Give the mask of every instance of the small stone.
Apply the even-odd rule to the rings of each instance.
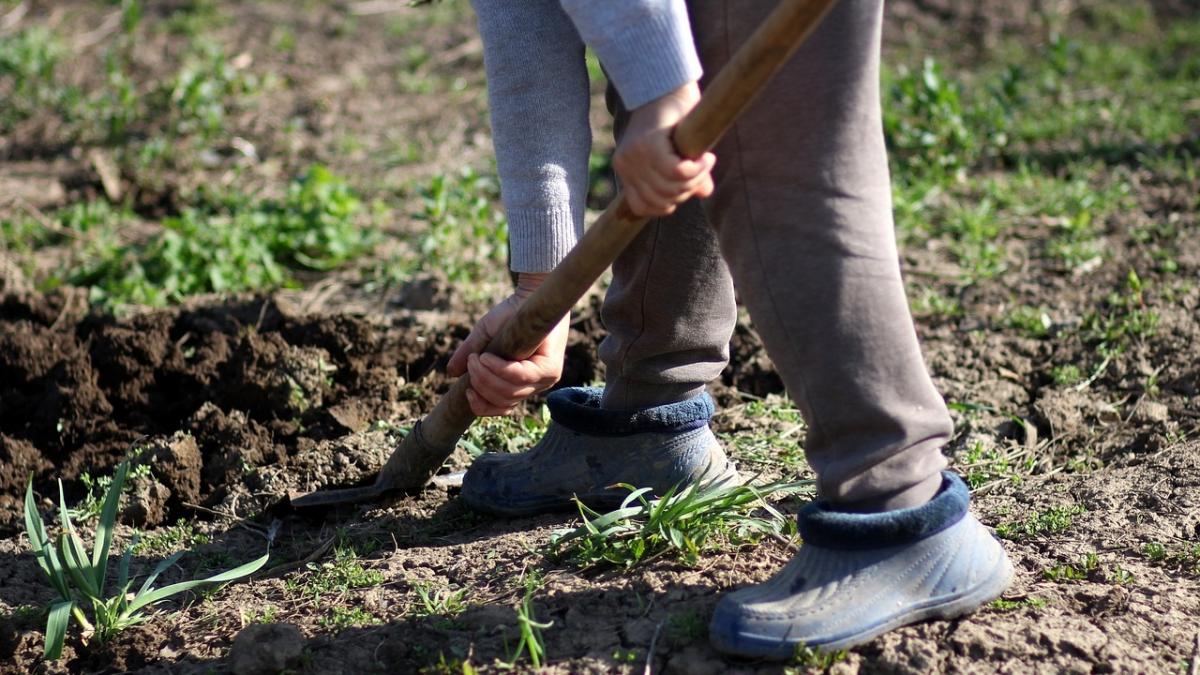
[[[236,637],[229,654],[229,665],[234,675],[273,675],[299,664],[303,652],[304,642],[303,636],[296,626],[283,623],[273,624],[253,624],[242,630]]]
[[[1170,415],[1169,408],[1164,404],[1160,402],[1142,400],[1135,409],[1133,416],[1135,421],[1148,424],[1168,422]]]

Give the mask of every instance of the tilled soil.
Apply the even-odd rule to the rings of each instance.
[[[447,382],[438,370],[465,329],[423,330],[420,325],[383,325],[348,316],[292,316],[269,298],[182,307],[118,318],[89,313],[65,295],[8,295],[0,305],[1,436],[4,461],[2,554],[11,558],[0,581],[0,601],[7,607],[36,606],[49,598],[17,527],[24,482],[32,473],[38,494],[53,495],[53,479],[63,477],[71,497],[80,496],[79,473],[105,474],[134,448],[151,465],[154,479],[140,481],[122,518],[148,533],[184,517],[213,536],[194,553],[201,560],[239,560],[262,548],[266,527],[276,529],[274,570],[125,634],[104,648],[70,641],[66,661],[41,663],[41,627],[35,613],[13,614],[0,629],[5,672],[200,671],[232,669],[230,646],[238,633],[268,613],[300,628],[307,672],[411,672],[459,657],[483,665],[512,654],[521,573],[540,568],[546,579],[535,603],[555,672],[630,672],[648,660],[661,672],[775,672],[778,666],[721,660],[703,641],[703,623],[720,591],[765,579],[790,556],[787,546],[775,541],[707,556],[693,569],[665,559],[625,573],[577,570],[537,553],[570,516],[495,521],[469,512],[453,494],[437,488],[398,503],[303,518],[274,508],[289,490],[355,482],[381,463],[399,438],[379,419],[401,424],[425,413]],[[851,652],[836,672],[1023,671],[1164,672],[1189,659],[1200,603],[1196,561],[1184,555],[1200,536],[1200,447],[1170,443],[1182,428],[1195,429],[1194,419],[1136,401],[1112,402],[1116,384],[1086,391],[978,379],[979,372],[1002,372],[1038,383],[1038,354],[1065,349],[1001,335],[964,341],[960,333],[942,326],[924,337],[931,368],[952,400],[966,391],[984,406],[1023,411],[1028,427],[985,412],[962,422],[956,446],[1010,424],[1011,451],[1031,442],[1043,458],[1084,455],[1105,468],[989,485],[975,502],[985,524],[1016,522],[1053,507],[1080,507],[1073,526],[1064,533],[1005,542],[1019,570],[1007,607],[987,609],[966,619],[908,627]],[[778,392],[777,378],[751,327],[740,325],[733,347],[738,358],[714,391],[727,408],[716,428],[754,434],[755,422],[737,414],[745,397]],[[383,574],[384,585],[321,600],[296,593],[294,583],[328,559],[334,541],[374,541],[364,563]],[[596,379],[595,343],[603,333],[590,310],[582,312],[572,344],[575,384]],[[414,615],[420,585],[468,590],[466,611],[454,617]],[[327,626],[329,603],[362,608],[383,623],[338,630]],[[1045,572],[1057,565],[1081,566],[1089,553],[1097,560],[1081,580],[1049,581]],[[1156,561],[1143,552],[1149,543],[1162,543],[1170,553]],[[447,468],[465,467],[469,456],[458,450]]]
[[[779,666],[722,659],[706,645],[705,622],[721,592],[768,578],[792,553],[779,541],[705,555],[694,569],[665,558],[624,573],[604,569],[581,571],[541,555],[552,531],[574,522],[570,515],[504,520],[474,515],[452,492],[436,488],[397,502],[302,517],[276,507],[287,492],[358,481],[380,465],[399,439],[399,430],[426,412],[448,384],[441,367],[481,307],[459,306],[455,290],[427,279],[401,290],[386,319],[298,311],[278,296],[196,300],[185,306],[115,317],[91,311],[78,288],[42,295],[0,254],[0,435],[0,672],[248,672],[246,663],[290,652],[302,654],[286,667],[305,672],[459,672],[448,665],[462,659],[491,670],[514,654],[522,575],[538,569],[545,577],[533,603],[544,630],[550,672],[779,672]],[[1156,273],[1153,252],[1136,230],[1161,221],[1195,232],[1197,179],[1160,180],[1143,169],[1126,173],[1136,205],[1103,224],[1105,264],[1084,274],[1015,266],[998,277],[959,287],[944,250],[904,249],[905,272],[970,308],[963,315],[918,318],[924,353],[940,390],[955,406],[954,467],[978,480],[973,507],[987,526],[1008,526],[1057,508],[1075,514],[1062,531],[1015,536],[1004,542],[1017,567],[1017,580],[1002,602],[961,620],[932,622],[895,631],[849,653],[833,672],[1181,672],[1200,659],[1200,414],[1195,403],[1200,386],[1200,242],[1185,236],[1172,243],[1175,273]],[[486,157],[479,53],[468,24],[432,29],[431,41],[455,59],[471,86],[454,101],[381,87],[369,97],[352,89],[354,78],[327,74],[324,62],[343,64],[366,79],[390,77],[404,39],[374,31],[338,38],[330,25],[346,13],[335,4],[300,10],[285,3],[232,3],[232,55],[267,40],[275,23],[288,22],[304,49],[289,56],[255,55],[298,86],[259,117],[230,115],[230,128],[258,141],[264,156],[286,154],[289,169],[317,158],[354,179],[377,170],[362,154],[333,151],[335,131],[352,130],[372,147],[398,138],[431,151],[427,164],[392,166],[378,181]],[[41,607],[51,598],[20,529],[21,499],[30,476],[45,514],[63,478],[68,502],[84,497],[81,475],[102,476],[131,453],[150,466],[152,477],[136,480],[118,536],[165,534],[180,519],[207,539],[168,547],[195,549],[162,579],[166,583],[229,567],[259,554],[270,540],[272,560],[265,572],[210,596],[181,598],[105,647],[86,645],[73,625],[63,661],[43,663]],[[1066,13],[1072,3],[889,1],[887,44],[986,45],[1007,35],[1051,30],[1045,18]],[[98,179],[52,124],[33,118],[0,144],[8,168],[0,184],[47,209],[101,195]],[[749,402],[783,392],[780,380],[752,327],[743,320],[733,337],[731,366],[712,390],[723,410],[713,425],[722,434],[755,434],[778,429],[746,412]],[[1124,292],[1130,269],[1137,269],[1146,290],[1135,304],[1159,317],[1155,332],[1129,342],[1101,367],[1096,343],[1078,330],[1089,311],[1120,312],[1107,298]],[[182,194],[225,173],[224,169],[165,176],[122,175],[139,214],[175,213]],[[564,386],[602,379],[595,347],[604,334],[593,301],[575,319]],[[349,545],[383,581],[361,589],[313,595],[304,588]],[[419,588],[464,589],[464,612],[452,616],[422,611]],[[1053,331],[1033,337],[1005,321],[1015,305],[1044,307]],[[34,13],[71,18],[82,33],[104,16],[55,12],[68,3],[31,3]],[[288,154],[282,118],[303,118],[308,131]],[[151,69],[172,38],[162,35],[138,54],[138,64]],[[334,609],[362,610],[370,619],[347,627],[332,622]],[[1076,364],[1089,382],[1056,383],[1052,369]],[[1165,18],[1195,9],[1183,0],[1160,0],[1153,8]],[[145,573],[162,555],[136,555],[134,572]],[[1035,246],[1047,226],[1033,224],[1021,245]],[[464,468],[470,457],[459,450],[446,469]],[[79,78],[103,77],[102,69],[79,69]]]

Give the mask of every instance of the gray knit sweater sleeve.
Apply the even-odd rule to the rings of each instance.
[[[594,48],[627,107],[635,108],[699,77],[701,70],[692,41],[684,0],[473,0],[483,42],[493,136],[503,197],[508,219],[512,270],[519,272],[548,272],[566,255],[582,233],[591,138],[588,116],[590,100],[584,52],[585,41]]]

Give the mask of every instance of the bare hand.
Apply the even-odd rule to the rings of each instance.
[[[470,373],[470,387],[467,392],[467,399],[474,414],[478,416],[496,416],[509,414],[520,402],[529,396],[551,388],[561,377],[567,340],[569,333],[569,316],[564,316],[530,358],[519,361],[509,361],[489,353],[482,353],[487,344],[513,316],[524,300],[539,285],[546,275],[522,273],[516,291],[482,317],[462,344],[457,348],[447,365],[447,373],[455,377]]]
[[[672,128],[701,100],[698,86],[694,81],[632,111],[629,123],[614,154],[613,164],[630,207],[635,214],[645,217],[661,216],[673,213],[677,206],[694,196],[707,197],[714,191],[711,171],[715,163],[715,155],[706,152],[699,160],[684,159],[677,155],[671,139]]]

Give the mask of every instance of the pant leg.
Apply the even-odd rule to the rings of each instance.
[[[819,491],[828,500],[852,506],[895,508],[919,504],[936,490],[945,460],[940,450],[953,428],[943,401],[933,386],[920,353],[901,278],[891,210],[890,185],[882,128],[879,92],[879,58],[882,0],[841,0],[717,147],[716,191],[705,205],[739,292],[787,388],[809,424],[806,454],[818,477]],[[711,77],[773,8],[772,0],[694,0],[688,5],[706,77]]]
[[[718,377],[728,360],[730,340],[737,316],[732,280],[700,202],[694,199],[682,205],[672,216],[652,220],[613,264],[613,278],[603,304],[601,317],[609,333],[601,344],[599,354],[606,367],[606,385],[602,406],[615,409],[630,409],[680,401],[701,394],[706,383]],[[610,85],[608,100],[618,139],[624,130],[628,115]]]

